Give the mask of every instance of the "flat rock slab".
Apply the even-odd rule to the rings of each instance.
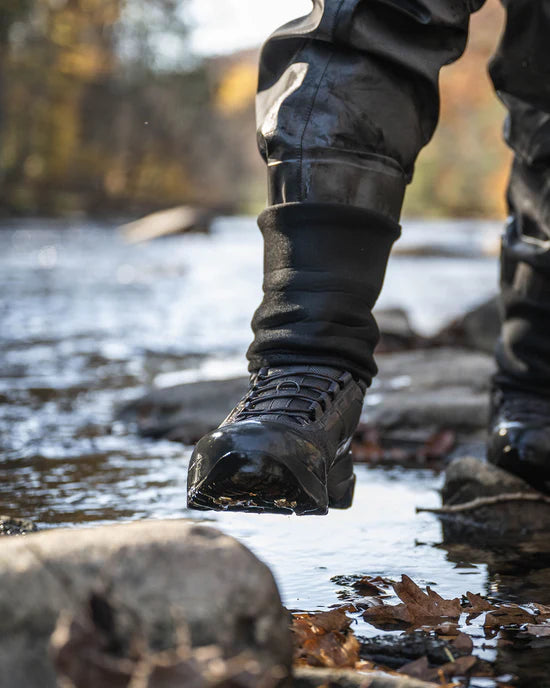
[[[122,408],[117,415],[120,420],[135,425],[137,431],[140,435],[156,438],[164,438],[189,444],[193,444],[205,434],[219,425],[235,404],[245,393],[248,387],[248,378],[240,377],[224,380],[204,381],[177,385],[169,387],[155,389]]]
[[[404,430],[418,428],[447,428],[472,433],[485,428],[487,413],[487,392],[494,365],[491,355],[475,351],[451,348],[438,348],[379,355],[377,359],[380,372],[366,399],[363,420],[385,430],[398,427]],[[192,444],[219,424],[247,389],[247,377],[199,382],[154,390],[125,406],[117,415],[120,419],[135,426],[137,431],[144,436],[161,437]]]
[[[486,462],[472,457],[464,457],[453,461],[446,470],[445,481],[442,492],[443,508],[434,511],[444,519],[446,536],[451,539],[462,540],[472,536],[479,537],[485,535],[496,541],[501,540],[510,541],[514,536],[546,536],[550,531],[550,497],[535,490],[521,479]]]
[[[267,673],[275,668],[281,673],[290,671],[292,647],[288,613],[282,605],[271,571],[238,541],[210,527],[186,521],[151,521],[83,529],[58,529],[4,540],[0,551],[0,685],[12,688],[55,688],[56,674],[49,650],[50,639],[61,613],[78,615],[90,607],[91,596],[107,597],[114,606],[122,635],[137,633],[147,648],[159,652],[176,647],[182,634],[188,636],[191,647],[218,646],[224,658],[248,651]]]
[[[381,429],[447,428],[469,433],[484,429],[486,425],[488,406],[488,391],[490,378],[495,369],[492,356],[479,352],[450,348],[440,348],[382,355],[377,358],[379,374],[367,395],[362,419]]]

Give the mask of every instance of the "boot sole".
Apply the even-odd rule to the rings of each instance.
[[[336,461],[328,475],[326,489],[311,471],[301,475],[301,480],[286,466],[282,462],[264,457],[258,462],[249,456],[245,457],[238,454],[231,454],[224,456],[200,485],[190,490],[188,496],[188,507],[200,510],[239,511],[244,512],[307,515],[326,515],[328,508],[345,509],[351,506],[356,483],[350,451]]]

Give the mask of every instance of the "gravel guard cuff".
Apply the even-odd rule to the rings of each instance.
[[[377,371],[373,355],[380,333],[371,312],[382,287],[387,263],[393,242],[400,236],[400,226],[383,215],[357,207],[323,203],[291,203],[268,207],[257,219],[264,238],[264,299],[253,317],[252,326],[255,337],[247,352],[251,373],[262,367],[301,363],[329,365],[346,370],[369,385]]]

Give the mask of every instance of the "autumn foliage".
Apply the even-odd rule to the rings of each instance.
[[[197,61],[190,53],[184,0],[20,0],[0,3],[0,52],[2,56],[0,79],[0,211],[7,213],[133,213],[189,202],[231,210],[258,211],[265,202],[264,167],[256,151],[254,102],[257,74],[257,50]],[[510,156],[500,138],[504,111],[495,96],[486,72],[486,63],[497,42],[504,15],[498,0],[488,0],[483,10],[472,17],[471,40],[463,59],[442,71],[442,114],[439,130],[418,161],[415,179],[408,192],[405,211],[408,215],[495,216],[504,215],[503,198]]]

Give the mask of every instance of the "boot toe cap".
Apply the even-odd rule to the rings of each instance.
[[[275,423],[271,424],[250,421],[245,423],[223,426],[203,437],[196,446],[191,458],[188,476],[188,507],[201,509],[309,513],[327,513],[327,494],[323,460],[319,448],[288,428]]]

